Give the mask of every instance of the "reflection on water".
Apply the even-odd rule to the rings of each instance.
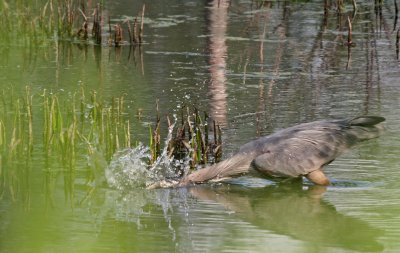
[[[296,247],[305,250],[320,250],[332,248],[335,250],[349,250],[359,252],[381,252],[384,248],[379,239],[386,234],[383,230],[375,227],[362,219],[341,213],[333,205],[323,198],[326,188],[312,186],[305,188],[299,184],[284,185],[272,185],[262,188],[258,188],[227,185],[209,186],[205,185],[190,188],[174,189],[162,189],[151,191],[140,189],[133,191],[116,191],[108,189],[98,190],[96,199],[103,200],[95,205],[91,205],[90,211],[91,219],[95,217],[98,233],[107,238],[114,232],[109,223],[116,222],[123,226],[128,226],[134,233],[130,239],[135,241],[135,234],[141,235],[141,241],[136,241],[138,248],[145,250],[162,250],[184,252],[203,252],[228,251],[235,249],[240,251],[253,249],[253,245],[270,245],[273,249],[277,247],[285,248],[285,244],[278,243],[272,247],[276,238],[290,238],[283,240],[291,243],[297,242]],[[162,235],[169,243],[157,241],[150,244],[144,243],[152,237]],[[226,236],[230,237],[231,245],[226,240]],[[246,242],[240,243],[242,238],[246,238]]]
[[[265,188],[249,189],[231,188],[223,187],[214,189],[209,187],[198,187],[190,189],[191,194],[200,199],[205,200],[214,201],[222,205],[227,209],[233,211],[238,217],[262,230],[269,230],[276,234],[286,235],[296,239],[311,243],[313,245],[322,245],[354,250],[359,251],[375,252],[383,250],[383,246],[377,242],[378,238],[384,234],[382,230],[373,227],[366,222],[359,219],[344,215],[336,211],[335,207],[321,197],[326,188],[318,186],[312,186],[305,190],[301,189],[301,184],[279,186],[274,185]]]
[[[210,68],[209,66],[210,76],[209,86],[210,106],[210,116],[215,120],[223,127],[227,127],[227,102],[226,79],[226,62],[225,58],[227,57],[226,34],[228,14],[229,1],[225,0],[213,0],[208,7],[209,14],[207,19],[209,23],[208,25],[210,34],[208,38],[208,45],[210,57],[209,60]]]

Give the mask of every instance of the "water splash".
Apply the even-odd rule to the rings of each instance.
[[[117,152],[113,157],[108,167],[105,171],[105,176],[109,185],[114,188],[122,190],[124,189],[131,188],[144,187],[148,179],[151,175],[146,160],[150,158],[150,151],[149,147],[147,147],[140,143],[136,148],[131,149],[127,149]]]
[[[168,134],[164,144],[164,147],[160,155],[151,167],[150,170],[152,174],[153,180],[159,180],[163,179],[167,177],[174,177],[176,176],[176,172],[174,172],[173,164],[174,158],[168,156],[168,145],[172,138],[172,134],[177,120],[175,113],[173,116],[174,118],[174,122],[168,128]]]
[[[163,150],[153,165],[149,166],[148,161],[151,157],[150,152],[150,148],[140,143],[137,147],[131,149],[127,149],[117,152],[113,157],[108,167],[105,172],[105,176],[109,185],[114,188],[122,190],[141,187],[145,187],[159,181],[166,179],[177,178],[188,172],[190,165],[191,158],[188,154],[184,159],[174,159],[174,157],[169,157],[168,152],[168,145],[172,139],[174,127],[177,121],[176,115],[174,115],[174,122],[168,129],[168,133]]]

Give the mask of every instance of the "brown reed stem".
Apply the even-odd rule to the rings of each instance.
[[[121,45],[123,38],[123,33],[122,28],[120,24],[116,24],[114,27],[115,31],[114,36],[114,43],[116,47],[119,47]]]
[[[352,39],[352,24],[349,16],[347,17],[348,25],[348,33],[347,44],[349,47],[353,44]]]
[[[141,16],[141,23],[139,35],[139,42],[140,44],[143,43],[143,38],[144,22],[144,18],[145,8],[145,4],[143,4]]]
[[[396,36],[396,55],[398,61],[399,59],[399,51],[400,35],[400,27],[397,31]]]
[[[139,43],[138,34],[137,22],[137,18],[135,18],[133,24],[133,31],[132,42],[133,44],[137,44]]]

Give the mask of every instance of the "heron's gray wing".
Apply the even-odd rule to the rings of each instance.
[[[273,136],[281,141],[272,141],[273,145],[266,142],[262,149],[262,153],[252,161],[252,166],[260,172],[270,176],[285,177],[296,177],[306,175],[311,172],[319,169],[324,165],[335,159],[346,147],[346,142],[342,132],[335,129],[318,128],[316,129],[303,129],[294,133],[285,133],[286,136]]]

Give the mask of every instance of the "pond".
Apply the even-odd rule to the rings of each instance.
[[[148,143],[149,128],[156,120],[156,103],[162,119],[162,137],[166,138],[166,115],[179,114],[187,105],[206,113],[222,127],[223,158],[230,157],[243,143],[299,123],[321,119],[348,118],[364,114],[379,115],[386,118],[386,132],[380,138],[362,143],[344,154],[324,169],[334,184],[325,188],[308,184],[278,184],[267,180],[248,177],[239,178],[228,183],[171,189],[148,190],[141,187],[114,187],[107,184],[106,175],[110,162],[101,152],[87,152],[85,147],[76,147],[77,153],[73,163],[66,165],[59,151],[48,152],[46,144],[35,141],[42,138],[42,132],[33,133],[29,149],[13,156],[12,167],[5,156],[14,146],[0,144],[2,151],[0,158],[0,252],[398,252],[400,248],[400,129],[400,76],[398,55],[399,39],[396,1],[357,1],[357,12],[350,2],[346,2],[340,15],[336,1],[167,1],[122,1],[106,2],[104,7],[113,24],[121,23],[126,33],[125,20],[132,20],[145,6],[143,44],[139,46],[122,45],[118,47],[64,40],[52,40],[41,47],[0,38],[0,84],[2,91],[1,116],[13,118],[8,103],[28,90],[32,96],[32,112],[42,113],[45,94],[56,94],[65,107],[83,90],[106,101],[123,96],[126,107],[124,114],[130,121],[132,143]],[[122,155],[135,149],[123,150],[122,145],[111,161],[118,161]],[[44,118],[33,117],[33,129],[40,128]],[[351,19],[351,44],[347,39]]]

